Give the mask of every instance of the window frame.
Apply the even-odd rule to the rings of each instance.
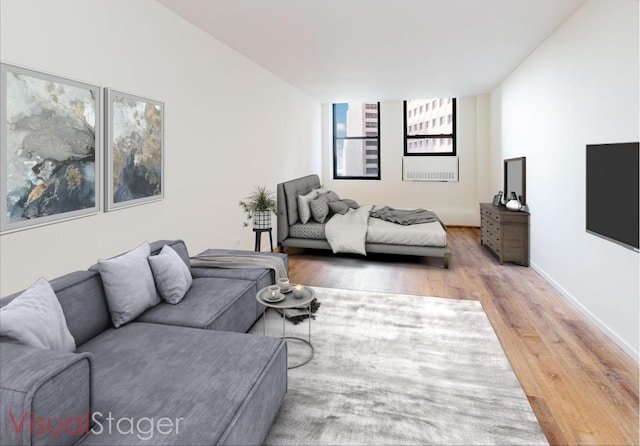
[[[457,156],[457,99],[455,98],[451,98],[452,104],[452,134],[425,134],[407,135],[407,100],[403,100],[403,122],[404,144],[404,156]],[[409,153],[408,150],[408,143],[412,140],[422,140],[425,139],[452,139],[452,144],[453,148],[452,152],[431,152]],[[441,101],[447,98],[437,98]],[[433,99],[434,103],[438,99]],[[428,125],[426,129],[428,130]]]
[[[365,135],[361,136],[352,136],[338,137],[336,129],[337,123],[335,108],[338,103],[332,103],[332,128],[333,132],[332,167],[332,176],[334,180],[381,180],[381,158],[380,135],[380,102],[376,102],[377,108],[377,136],[371,136],[370,133],[365,130]],[[366,154],[367,148],[366,141],[375,139],[377,142],[377,176],[344,176],[346,175],[339,176],[337,173],[337,140],[361,140],[365,141],[364,146],[364,155],[366,160]],[[364,113],[366,114],[368,110],[373,110],[373,108],[369,108],[365,105]],[[369,169],[365,163],[364,171],[366,172]],[[364,101],[362,103],[367,105],[373,103]]]

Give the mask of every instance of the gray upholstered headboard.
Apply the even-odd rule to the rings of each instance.
[[[277,201],[278,215],[277,242],[279,246],[289,235],[289,226],[298,222],[297,200],[297,196],[306,194],[312,190],[321,186],[320,180],[318,175],[313,174],[277,184]]]

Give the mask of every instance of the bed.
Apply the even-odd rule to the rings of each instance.
[[[305,223],[301,223],[297,197],[307,195],[315,189],[322,188],[318,175],[309,175],[277,184],[278,223],[277,228],[277,243],[283,253],[286,247],[294,247],[337,251],[333,239],[331,244],[327,239],[327,235],[331,236],[343,232],[347,235],[351,229],[347,218],[342,215],[335,214],[321,224],[311,219]],[[363,254],[376,253],[443,258],[444,269],[448,269],[451,253],[446,237],[446,228],[439,222],[434,222],[410,225],[402,225],[370,217],[367,211],[380,209],[366,204],[357,210],[364,225]],[[357,215],[350,210],[346,215],[351,218]]]

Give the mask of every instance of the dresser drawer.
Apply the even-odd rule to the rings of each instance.
[[[516,223],[525,224],[527,223],[528,215],[524,213],[517,211],[510,211],[510,212],[502,214],[501,221],[504,223]]]

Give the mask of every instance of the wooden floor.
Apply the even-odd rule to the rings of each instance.
[[[479,242],[479,228],[448,228],[448,235],[452,253],[450,270],[443,269],[442,260],[378,255],[374,256],[337,256],[321,251],[289,249],[290,280],[316,286],[480,300],[543,429],[550,444],[585,444],[622,445],[639,443],[639,426],[638,365],[578,312],[533,269],[510,264],[501,265]]]

